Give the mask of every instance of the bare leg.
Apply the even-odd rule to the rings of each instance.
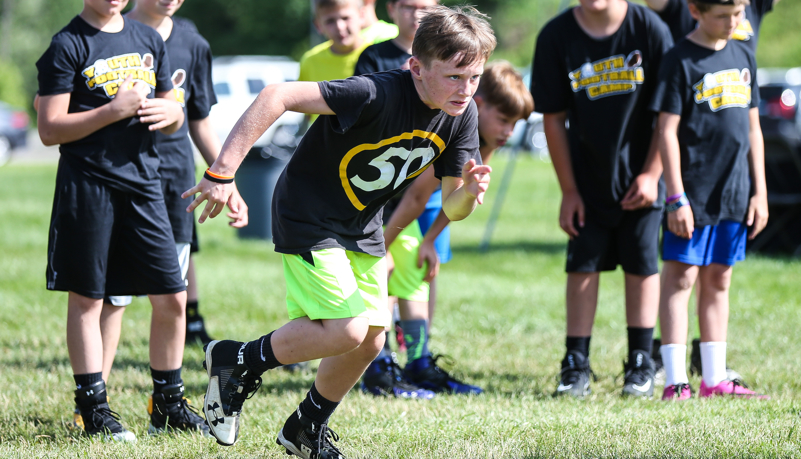
[[[345,354],[323,358],[320,364],[315,381],[315,386],[322,396],[331,401],[338,402],[342,400],[347,393],[359,380],[367,367],[378,354],[383,346],[384,340],[383,327],[370,327],[362,343],[356,348]]]
[[[384,330],[380,327],[369,327],[367,318],[362,317],[339,319],[313,320],[303,317],[291,321],[273,332],[270,340],[275,358],[284,365],[341,355],[349,352],[359,347],[365,339],[368,331],[373,329]],[[370,360],[374,359],[380,350],[379,348]],[[380,343],[383,347],[383,336]]]
[[[194,257],[190,254],[189,264],[186,277],[187,283],[187,288],[186,292],[187,296],[187,302],[196,301],[198,300],[198,295],[197,282],[195,270]]]
[[[436,277],[430,281],[430,289],[428,305],[428,331],[430,332],[431,325],[436,307],[436,287],[437,279]]]
[[[692,289],[698,275],[698,267],[674,261],[665,261],[663,266],[662,283],[659,311],[662,345],[675,344],[686,345],[688,330],[688,304]]]
[[[626,301],[626,314],[627,324],[629,327],[652,328],[655,326],[659,309],[660,278],[658,274],[647,276],[641,276],[625,273],[625,279]]]
[[[700,268],[699,276],[701,280],[701,287],[698,292],[698,303],[699,323],[701,342],[725,342],[727,338],[727,329],[729,314],[729,289],[731,281],[732,266],[713,263]]]
[[[153,310],[151,322],[150,345],[150,364],[153,369],[161,371],[173,370],[181,367],[185,342],[186,320],[185,316],[186,298],[186,291],[173,294],[157,295],[149,295]]]
[[[101,372],[103,368],[103,345],[100,324],[100,319],[102,308],[103,299],[93,299],[69,291],[68,298],[67,340],[68,351],[72,368],[74,374],[84,374]]]
[[[100,319],[100,328],[102,337],[103,357],[102,374],[103,372],[103,380],[108,384],[110,372],[112,368],[120,338],[121,332],[122,319],[126,308],[112,305],[104,302],[102,308]]]
[[[398,299],[399,307],[399,311],[401,320],[428,320],[428,315],[430,311],[430,303],[426,302],[412,301],[410,300]]]
[[[599,273],[568,273],[566,295],[567,323],[567,335],[575,337],[583,337],[591,335],[597,304],[599,280]]]

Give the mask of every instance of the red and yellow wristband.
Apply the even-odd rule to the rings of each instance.
[[[207,169],[204,173],[204,177],[205,179],[214,183],[227,184],[234,182],[234,176],[225,176],[214,173]]]

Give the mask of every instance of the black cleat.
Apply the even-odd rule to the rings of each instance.
[[[237,442],[239,431],[239,419],[244,401],[254,395],[261,385],[261,377],[253,374],[244,363],[243,355],[245,343],[228,340],[224,341],[213,341],[204,348],[206,357],[203,365],[209,377],[209,383],[204,404],[204,412],[210,432],[222,446],[231,446]]]
[[[483,393],[483,389],[477,386],[469,384],[459,380],[437,365],[437,361],[443,357],[448,363],[451,360],[443,355],[433,356],[428,355],[408,362],[404,370],[404,376],[406,380],[421,388],[429,390],[435,393],[468,394],[477,395]]]
[[[560,378],[560,382],[553,396],[569,395],[575,397],[583,397],[591,393],[590,386],[590,377],[592,373],[589,364],[588,358],[584,356],[581,352],[575,350],[567,352],[561,364]]]
[[[640,350],[635,350],[630,353],[628,362],[624,363],[625,380],[623,390],[623,395],[642,397],[652,397],[654,392],[655,377],[654,364],[647,352]]]
[[[151,419],[148,431],[148,435],[157,435],[167,432],[178,431],[195,432],[207,437],[211,437],[208,427],[196,408],[192,407],[187,399],[183,397],[184,389],[182,383],[163,387],[160,393],[154,393],[151,397],[151,403],[148,411]]]
[[[75,401],[81,416],[85,433],[91,437],[98,438],[105,441],[136,442],[136,436],[121,425],[119,415],[110,409],[108,404],[105,384],[102,380],[76,390],[75,395]]]
[[[346,459],[333,443],[339,441],[339,436],[325,424],[317,424],[301,417],[300,422],[302,427],[298,433],[294,435],[287,434],[289,438],[285,435],[284,429],[280,430],[276,443],[285,448],[288,455],[295,455],[303,459]],[[299,409],[297,413],[300,417]]]
[[[664,386],[666,379],[666,371],[662,360],[661,351],[661,339],[657,338],[653,340],[651,357],[654,364],[654,383],[657,385]]]
[[[199,314],[197,314],[191,318],[187,317],[185,341],[186,345],[205,345],[214,340],[208,334],[205,327],[204,318]]]

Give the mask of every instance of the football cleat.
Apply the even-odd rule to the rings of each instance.
[[[745,383],[738,379],[734,380],[725,380],[718,384],[712,387],[707,386],[704,381],[702,381],[699,392],[700,397],[705,398],[719,396],[730,396],[746,398],[769,399],[770,397],[766,395],[756,393],[755,391],[749,389]]]
[[[625,377],[623,391],[623,395],[642,397],[652,397],[654,392],[655,377],[654,364],[647,352],[640,350],[635,350],[630,353],[628,362],[624,364],[624,369]]]
[[[677,383],[679,384],[665,386],[662,398],[663,401],[677,400],[680,401],[691,399],[693,392],[691,386],[687,383]]]
[[[436,393],[467,394],[477,395],[483,393],[483,388],[465,383],[455,378],[436,364],[440,358],[446,359],[448,358],[441,355],[435,356],[428,355],[407,363],[403,373],[406,380],[419,387],[430,390]]]
[[[583,397],[591,394],[590,383],[590,378],[592,374],[588,359],[579,351],[574,350],[567,352],[561,364],[560,381],[558,386],[553,395],[555,396],[568,395],[575,397]]]
[[[136,442],[136,436],[121,425],[119,415],[110,409],[107,400],[105,384],[102,380],[75,390],[75,401],[82,419],[85,433],[91,437],[100,439],[104,441]]]
[[[400,369],[391,358],[387,357],[382,359],[378,359],[372,362],[365,371],[361,385],[362,391],[378,396],[389,396],[398,398],[431,400],[435,395],[434,392],[429,390],[424,389],[405,381],[401,374]]]
[[[300,422],[302,427],[297,434],[293,435],[284,432],[284,428],[280,431],[276,443],[285,448],[288,455],[295,455],[303,459],[346,459],[333,443],[339,441],[339,436],[325,424],[318,424],[309,421],[301,417]]]
[[[188,400],[183,395],[184,389],[183,384],[166,385],[159,393],[152,394],[148,406],[148,412],[150,416],[150,424],[148,430],[148,435],[157,435],[167,432],[177,431],[194,432],[210,438],[209,429],[204,420],[199,414],[197,409],[190,405]]]
[[[227,340],[225,341],[213,341],[205,346],[205,359],[203,365],[209,377],[209,383],[204,402],[204,412],[210,432],[220,445],[229,446],[235,444],[238,439],[240,417],[244,401],[254,395],[261,385],[262,379],[251,372],[244,363],[244,351],[246,343]]]

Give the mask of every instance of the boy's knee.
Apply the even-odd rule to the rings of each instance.
[[[154,312],[155,313],[163,316],[167,315],[172,316],[182,316],[185,314],[186,304],[186,299],[185,292],[180,292],[175,294],[153,295],[150,297]]]
[[[328,320],[325,326],[329,331],[329,337],[332,341],[331,345],[342,353],[349,352],[361,346],[365,340],[369,327],[366,319],[358,318],[350,319],[338,319]]]
[[[704,290],[712,291],[716,292],[725,291],[729,289],[731,278],[731,269],[714,269],[710,272],[706,273],[701,284],[701,288]]]

